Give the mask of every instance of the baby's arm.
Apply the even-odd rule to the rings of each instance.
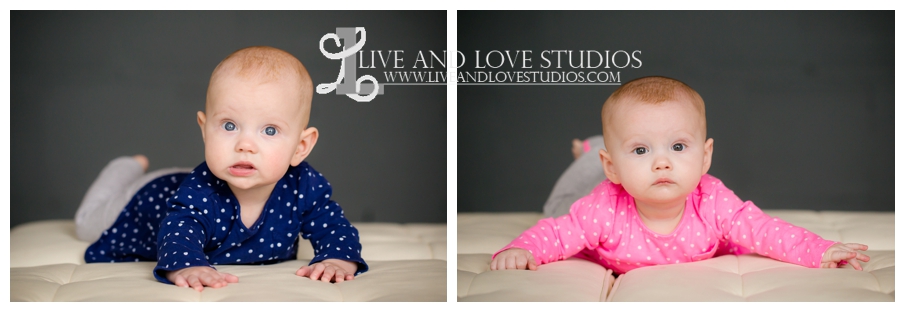
[[[340,282],[354,279],[355,275],[367,271],[367,266],[362,258],[360,253],[361,247],[358,237],[358,231],[344,218],[341,208],[334,202],[325,200],[326,204],[318,210],[311,212],[303,222],[302,236],[310,241],[315,252],[315,256],[309,264],[296,271],[296,275],[326,282]]]
[[[613,226],[613,211],[605,182],[594,189],[591,194],[580,199],[573,204],[568,214],[558,217],[541,219],[535,226],[531,227],[494,255],[491,262],[491,270],[518,269],[524,269],[535,270],[540,265],[569,258],[585,249],[598,248],[601,236],[608,235]]]
[[[846,244],[823,239],[818,235],[800,227],[788,223],[780,219],[772,217],[764,213],[750,202],[745,202],[737,216],[729,221],[731,225],[723,224],[729,228],[730,237],[737,247],[745,248],[753,252],[782,261],[814,268],[836,268],[848,262],[857,270],[862,270],[859,262],[850,260],[856,259],[865,262],[869,261],[869,257],[859,252],[866,250],[868,246],[856,243]]]
[[[361,255],[361,247],[358,230],[346,219],[340,205],[331,199],[332,193],[332,187],[326,179],[312,168],[307,167],[301,168],[307,170],[311,173],[303,175],[308,181],[303,181],[308,187],[301,186],[299,191],[306,191],[303,195],[305,200],[300,204],[310,207],[302,213],[302,237],[309,240],[315,252],[315,256],[309,264],[297,270],[295,275],[308,277],[314,280],[321,280],[325,282],[351,280],[357,275],[367,271],[368,267]]]
[[[705,198],[710,201],[710,205],[703,204],[700,212],[717,225],[721,231],[724,239],[732,243],[737,250],[731,251],[736,254],[742,254],[748,251],[786,262],[814,268],[823,267],[837,267],[842,261],[854,259],[865,261],[870,259],[854,250],[866,250],[867,246],[859,244],[843,244],[821,238],[820,236],[805,229],[788,223],[783,220],[767,215],[750,201],[742,202],[735,194],[720,183],[708,194],[704,194]],[[860,264],[853,263],[853,267],[860,268]]]
[[[210,220],[204,217],[206,211],[214,209],[209,204],[212,200],[206,200],[204,195],[186,187],[181,187],[174,197],[169,200],[170,206],[166,216],[161,222],[157,239],[158,243],[158,263],[154,270],[155,279],[165,283],[172,283],[182,287],[191,287],[199,291],[203,290],[203,286],[222,287],[230,283],[238,282],[238,278],[229,274],[217,272],[208,262],[204,249],[212,233],[205,230],[210,228]]]

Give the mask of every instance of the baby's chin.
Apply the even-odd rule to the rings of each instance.
[[[648,205],[649,206],[655,206],[670,205],[684,202],[687,198],[687,196],[692,192],[683,190],[677,185],[671,185],[667,186],[659,185],[655,185],[641,192],[636,192],[637,194],[631,194],[634,192],[628,192],[635,200],[636,202],[640,202]]]
[[[276,184],[277,181],[260,181],[256,182],[249,179],[225,179],[226,183],[230,188],[231,190],[235,191],[239,190],[244,191],[255,190],[264,187],[272,189]]]
[[[256,181],[259,179],[253,179],[249,177],[238,177],[230,175],[228,172],[223,172],[211,170],[212,173],[219,179],[226,183],[231,189],[236,190],[248,190],[253,189],[259,187],[263,185],[273,185],[278,181],[274,181],[271,183],[267,183],[271,181]]]
[[[680,204],[685,202],[687,195],[683,196],[646,196],[634,197],[636,202],[642,203],[648,206],[668,206]]]

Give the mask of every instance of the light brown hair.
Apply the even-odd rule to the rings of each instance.
[[[304,65],[293,55],[283,50],[267,46],[252,46],[235,51],[222,60],[214,70],[211,76],[208,88],[209,92],[216,80],[221,77],[236,75],[257,83],[266,83],[284,79],[291,79],[294,85],[298,87],[302,96],[299,104],[303,113],[302,125],[307,125],[313,93],[312,81]]]
[[[704,101],[696,91],[684,83],[678,80],[666,77],[658,76],[651,76],[635,79],[626,83],[617,89],[605,102],[601,111],[601,117],[604,134],[608,125],[611,121],[613,108],[619,103],[624,103],[628,100],[634,100],[634,102],[648,104],[657,104],[669,101],[676,101],[687,100],[698,110],[702,118],[705,136],[706,138],[706,121]]]

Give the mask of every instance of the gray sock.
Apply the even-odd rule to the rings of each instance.
[[[113,224],[121,211],[133,194],[126,194],[126,188],[143,175],[143,168],[135,159],[129,156],[122,156],[110,161],[88,189],[75,215],[76,231],[77,236],[80,240],[92,242],[98,239],[103,231]]]
[[[584,153],[569,166],[559,178],[555,184],[551,193],[543,207],[543,212],[546,217],[555,217],[564,215],[568,213],[572,204],[579,199],[589,194],[593,188],[607,178],[600,161],[599,150],[604,148],[603,136],[597,135],[587,139],[590,146],[590,150]]]
[[[130,156],[122,156],[111,161],[101,172],[86,193],[75,215],[76,231],[77,236],[80,240],[92,242],[96,241],[106,229],[113,225],[119,215],[138,190],[153,179],[169,174],[183,172],[190,172],[192,168],[170,168],[157,170],[149,173],[144,173],[141,165]]]

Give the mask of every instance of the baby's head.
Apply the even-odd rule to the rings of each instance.
[[[706,139],[706,123],[704,103],[698,93],[680,81],[663,77],[644,77],[629,82],[617,89],[604,103],[601,114],[606,149],[599,152],[607,177],[613,182],[621,185],[637,200],[653,205],[673,205],[681,201],[695,188],[710,167],[713,139]]]
[[[316,142],[318,134],[317,129],[307,127],[313,91],[311,79],[302,63],[292,55],[282,50],[270,47],[250,47],[236,51],[225,58],[214,70],[210,78],[204,112],[198,112],[198,121],[205,145],[205,158],[212,173],[219,178],[227,181],[232,188],[246,190],[262,187],[272,187],[285,173],[289,166],[296,166],[308,155]]]

